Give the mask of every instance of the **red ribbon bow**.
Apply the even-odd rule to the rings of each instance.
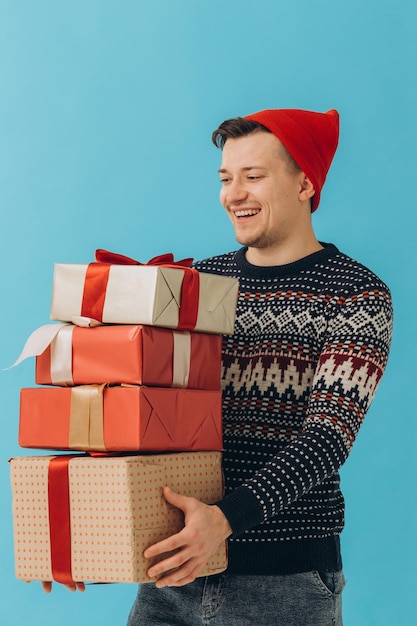
[[[162,266],[185,270],[181,290],[181,295],[178,328],[184,330],[194,330],[197,320],[199,296],[199,275],[197,270],[191,268],[192,258],[183,259],[175,262],[172,252],[154,257],[144,264],[129,257],[98,248],[95,253],[96,262],[88,265],[85,282],[81,311],[81,315],[97,320],[102,321],[103,311],[109,273],[111,265],[143,265]]]
[[[129,257],[102,249],[97,249],[95,252],[95,258],[97,262],[102,263],[114,264],[131,265],[173,265],[183,267],[190,267],[193,261],[193,258],[188,258],[178,261],[174,261],[174,257],[172,253],[167,253],[154,257],[145,263],[142,263]]]

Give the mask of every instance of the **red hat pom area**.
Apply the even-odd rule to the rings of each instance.
[[[321,113],[297,109],[273,109],[261,111],[244,117],[245,118],[262,124],[279,139],[314,186],[315,193],[312,199],[312,212],[316,210],[320,201],[321,190],[324,184],[326,176],[337,148],[339,136],[339,113],[335,110],[330,110],[325,113]]]

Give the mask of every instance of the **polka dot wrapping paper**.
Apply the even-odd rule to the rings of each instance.
[[[214,503],[223,496],[223,482],[220,451],[146,455],[91,457],[87,455],[73,455],[68,464],[70,535],[69,556],[72,580],[88,582],[151,582],[146,573],[153,561],[144,559],[143,552],[150,545],[180,530],[184,526],[181,512],[168,504],[163,497],[163,486],[168,485],[175,491],[197,498],[206,503]],[[50,517],[53,503],[48,502],[48,480],[51,456],[14,457],[10,462],[13,503],[13,513],[16,578],[24,580],[53,580],[53,565],[51,561],[51,546]],[[224,571],[227,565],[226,545],[224,543],[200,574],[204,576]],[[65,550],[63,545],[54,545],[52,549]]]

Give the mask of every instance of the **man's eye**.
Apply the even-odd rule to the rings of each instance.
[[[249,175],[248,178],[250,180],[256,180],[261,178],[261,176],[257,175]]]
[[[230,179],[228,178],[222,177],[224,178],[220,178],[220,182],[221,184],[225,184],[225,183],[229,182]]]

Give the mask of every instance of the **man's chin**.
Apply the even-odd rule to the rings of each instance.
[[[240,245],[252,248],[261,248],[263,247],[262,242],[257,239],[252,238],[235,233],[236,240]]]

